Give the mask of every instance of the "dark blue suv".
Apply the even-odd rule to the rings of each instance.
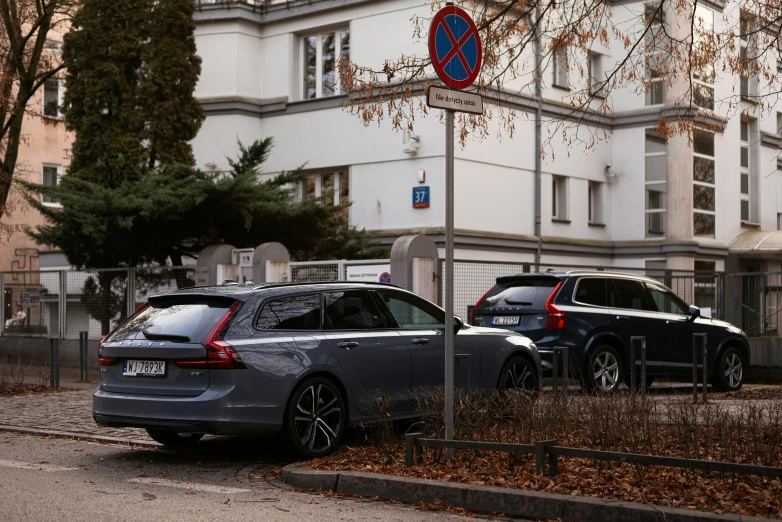
[[[565,274],[521,274],[497,278],[495,285],[476,303],[471,320],[473,325],[502,328],[522,333],[534,341],[541,356],[544,372],[552,372],[552,347],[568,347],[569,367],[574,368],[586,387],[593,390],[607,392],[615,390],[623,381],[629,384],[630,336],[645,336],[647,349],[647,386],[656,377],[666,377],[672,380],[690,380],[693,372],[693,333],[707,333],[707,370],[711,384],[718,390],[733,391],[741,389],[749,360],[749,346],[746,334],[727,322],[701,317],[699,308],[686,304],[664,285],[652,278],[599,271],[591,272],[578,271]]]

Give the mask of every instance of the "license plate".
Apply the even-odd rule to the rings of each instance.
[[[128,360],[124,362],[123,369],[123,376],[165,376],[165,361],[137,360]]]
[[[519,316],[494,316],[492,322],[493,325],[519,325]]]

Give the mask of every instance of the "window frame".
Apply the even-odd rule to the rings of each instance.
[[[610,277],[606,276],[607,289],[606,287],[607,292],[606,297],[609,308],[616,310],[625,310],[633,312],[640,312],[645,313],[652,312],[651,305],[649,302],[649,297],[643,281],[631,278],[621,278],[612,276]],[[618,297],[620,296],[620,291],[614,282],[619,280],[624,281],[629,281],[638,285],[641,290],[647,308],[645,309],[626,308],[621,306],[610,306],[610,298],[611,290],[608,286],[609,280],[613,285]]]
[[[667,144],[663,139],[663,144],[666,150],[662,152],[646,152],[646,142],[650,139],[649,135],[653,128],[645,128],[644,135],[644,158],[645,162],[644,183],[644,238],[654,238],[665,237],[667,233],[667,173]],[[646,159],[651,157],[661,157],[665,158],[665,181],[647,181]],[[647,208],[649,203],[649,186],[662,186],[664,190],[655,192],[662,192],[664,195],[664,203],[661,208],[655,208],[653,209]],[[652,232],[648,224],[650,214],[662,214],[661,222],[663,227],[660,232]]]
[[[41,103],[42,110],[41,111],[41,116],[47,119],[54,120],[63,120],[64,116],[61,111],[64,97],[64,85],[62,80],[58,78],[51,78],[43,84]],[[52,81],[57,86],[57,115],[52,115],[46,114],[46,94],[47,90],[45,85]]]
[[[588,224],[595,225],[605,225],[605,221],[603,204],[604,196],[604,185],[602,182],[594,181],[588,181]]]
[[[710,110],[714,110],[715,98],[716,93],[715,88],[716,71],[713,63],[711,66],[711,81],[704,80],[695,78],[695,74],[691,74],[691,78],[693,86],[693,100],[697,106]],[[711,106],[698,105],[695,101],[696,97],[695,90],[696,86],[709,90],[711,94]],[[698,17],[699,15],[698,11],[700,10],[701,14],[705,11],[707,11],[711,17],[711,25],[709,37],[713,39],[715,20],[716,18],[714,10],[700,3],[698,3],[695,10],[694,17]],[[694,32],[697,34],[702,33],[701,28],[693,21]]]
[[[603,65],[604,59],[604,54],[589,49],[587,60],[588,71],[587,72],[588,87],[590,94],[601,99],[605,97],[605,90],[603,84],[606,80],[597,76],[604,77],[604,69]],[[594,71],[595,67],[594,67],[595,61],[598,66],[598,71]]]
[[[313,292],[308,292],[277,295],[267,297],[262,300],[253,314],[252,327],[255,332],[322,332],[324,324],[324,297],[322,292]],[[261,329],[256,326],[259,316],[264,308],[269,302],[282,299],[286,299],[298,297],[310,296],[311,295],[316,295],[319,297],[320,309],[320,323],[318,329],[311,330],[293,329]]]
[[[653,312],[662,313],[684,317],[688,317],[689,305],[676,295],[673,291],[658,283],[644,282],[642,283],[644,288],[648,294],[647,297],[650,305],[654,305],[655,310],[650,310]],[[682,308],[683,312],[682,314],[661,310],[658,309],[657,303],[652,296],[651,289],[661,292],[664,294],[669,294],[674,302]]]
[[[350,23],[310,31],[299,34],[301,72],[300,91],[301,101],[307,101],[341,96],[345,94],[342,89],[341,80],[339,72],[339,63],[342,56],[342,32],[347,32],[350,45],[352,45]],[[323,36],[334,34],[334,58],[335,62],[334,69],[335,74],[334,85],[334,94],[323,95]],[[307,94],[307,46],[306,39],[316,37],[315,56],[315,96],[310,98]],[[350,46],[347,53],[350,60]]]
[[[739,165],[740,177],[740,219],[742,223],[747,223],[751,222],[752,209],[751,208],[752,203],[751,194],[752,193],[751,172],[752,160],[749,140],[750,128],[750,122],[743,119],[740,122],[740,161]],[[746,149],[747,161],[747,166],[741,165],[742,154]],[[745,201],[747,204],[747,215],[745,219],[741,206]],[[743,180],[746,175],[747,192],[743,192]],[[743,126],[746,126],[746,139],[743,137]]]
[[[61,182],[63,174],[63,166],[58,164],[48,163],[42,163],[41,174],[41,184],[47,186],[51,186],[45,184],[44,171],[47,168],[52,168],[56,169],[56,182],[55,187],[59,186]],[[56,208],[62,208],[62,204],[58,201],[46,201],[47,196],[43,195],[41,197],[41,201],[44,206]]]
[[[378,298],[372,294],[374,289],[368,288],[350,288],[332,289],[321,292],[321,302],[322,318],[321,325],[323,333],[334,332],[369,332],[397,330],[389,325],[388,316],[378,302]],[[339,293],[342,292],[364,292],[368,295],[369,299],[377,309],[379,316],[383,322],[384,328],[374,328],[370,329],[366,328],[340,329],[326,328],[326,322],[328,319],[326,308],[326,298],[327,294]]]
[[[552,221],[569,222],[569,177],[560,175],[552,174],[552,208],[551,217]]]
[[[384,312],[395,326],[394,329],[407,331],[412,330],[425,330],[429,329],[440,330],[445,330],[446,326],[446,317],[445,310],[415,294],[402,291],[396,289],[390,288],[388,289],[373,289],[372,292],[379,303]],[[442,328],[434,328],[423,326],[419,328],[403,328],[396,319],[393,314],[382,295],[383,292],[407,296],[413,300],[422,301],[428,305],[432,306],[443,314],[443,324]],[[423,308],[419,307],[426,313],[429,314]],[[413,303],[411,306],[415,306]]]
[[[693,165],[696,158],[707,160],[713,162],[714,166],[714,178],[713,183],[704,182],[695,180],[693,174],[693,237],[716,237],[716,210],[717,206],[716,195],[717,168],[716,159],[716,133],[697,127],[693,131],[696,132],[704,132],[712,135],[714,155],[710,156],[703,153],[695,152],[695,140],[693,135]],[[695,207],[695,198],[694,196],[695,186],[700,186],[712,190],[714,194],[714,210],[700,209]],[[700,234],[696,231],[694,222],[696,214],[713,216],[714,220],[714,230],[706,234]]]
[[[572,302],[581,306],[604,309],[609,309],[613,307],[608,306],[608,293],[607,276],[584,276],[578,278],[571,297]],[[602,306],[578,301],[577,297],[578,289],[582,281],[589,279],[602,279],[604,283],[605,296],[606,300],[606,305]]]
[[[568,55],[567,43],[561,43],[552,49],[552,61],[553,71],[552,86],[570,91],[568,84],[569,80]],[[559,63],[564,60],[564,64]]]
[[[655,106],[665,104],[666,84],[661,74],[652,75],[652,71],[647,67],[645,73],[649,84],[649,88],[645,94],[645,106]],[[662,34],[663,18],[663,11],[657,11],[661,2],[643,3],[645,23],[649,23],[651,36],[652,40],[656,39],[658,34]],[[648,13],[654,10],[654,18],[649,20]],[[659,87],[659,95],[660,99],[656,100],[654,94]],[[649,50],[645,48],[645,52],[648,60]]]

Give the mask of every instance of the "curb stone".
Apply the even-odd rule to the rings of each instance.
[[[162,445],[156,442],[150,441],[127,439],[117,437],[71,432],[48,430],[33,428],[16,426],[0,425],[0,432],[12,432],[32,435],[47,436],[51,436],[76,440],[115,443],[137,446],[160,448]]]
[[[737,522],[768,522],[769,519],[737,515],[725,515],[680,508],[675,508],[623,501],[612,501],[596,498],[558,494],[489,486],[481,486],[363,472],[314,470],[299,464],[292,464],[283,468],[282,480],[291,486],[307,489],[320,489],[388,500],[398,500],[410,504],[419,502],[430,503],[440,501],[449,506],[468,509],[480,513],[502,513],[509,517],[532,519],[558,519],[580,522],[696,522],[714,521]]]

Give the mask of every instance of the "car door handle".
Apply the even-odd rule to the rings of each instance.
[[[424,345],[429,344],[429,340],[425,338],[416,338],[411,340],[412,344],[419,345]]]
[[[616,319],[622,322],[625,322],[629,320],[629,317],[627,316],[617,316]]]
[[[347,349],[348,350],[359,346],[359,343],[354,341],[347,341],[345,342],[341,342],[337,344],[338,347]]]

